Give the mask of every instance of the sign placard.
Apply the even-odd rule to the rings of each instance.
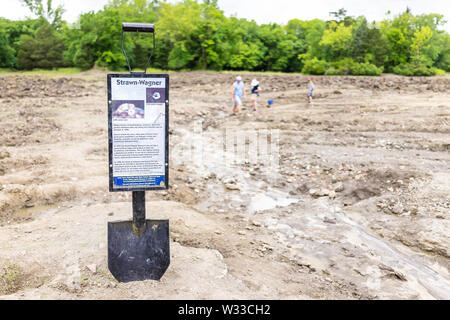
[[[169,76],[165,74],[108,74],[108,125],[109,147],[109,188],[111,192],[122,191],[140,191],[169,189],[169,161],[168,157],[169,151],[168,131],[169,127]]]

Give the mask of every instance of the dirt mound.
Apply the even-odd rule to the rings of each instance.
[[[0,159],[0,176],[4,175],[9,172],[19,170],[30,169],[37,166],[42,166],[48,164],[49,160],[43,156],[38,156],[34,158],[30,159],[31,158],[25,158],[21,159],[17,157],[12,158],[8,156],[7,158]],[[1,150],[0,153],[1,155]]]
[[[22,101],[5,99],[0,106],[0,111],[2,114],[0,121],[0,146],[19,146],[30,143],[37,143],[46,142],[57,137],[60,133],[61,126],[54,120],[54,111],[52,111],[55,105],[42,105],[40,101]]]
[[[245,84],[257,77],[262,87],[259,112],[252,112],[249,99],[244,99],[243,114],[231,118],[231,87],[236,73],[196,72],[171,73],[170,120],[170,191],[147,193],[147,217],[152,218],[170,218],[172,264],[162,280],[127,284],[117,283],[108,271],[106,257],[106,221],[131,218],[131,193],[108,193],[107,126],[105,72],[93,71],[79,75],[56,77],[10,75],[2,77],[0,85],[0,289],[1,299],[163,299],[184,298],[301,299],[440,299],[450,297],[449,214],[448,140],[450,112],[449,77],[402,77],[387,75],[380,77],[314,77],[316,88],[312,105],[307,103],[307,76],[290,74],[242,73]],[[257,137],[258,142],[245,141],[244,156],[226,144],[225,135],[229,132]],[[258,158],[253,162],[251,156],[254,145],[258,147]],[[264,107],[268,99],[276,100],[273,109]],[[262,156],[266,144],[272,156]],[[227,159],[234,154],[236,159],[231,165]]]
[[[38,185],[32,185],[4,184],[1,189],[0,200],[0,225],[28,221],[32,219],[32,212],[37,210],[42,206],[48,206],[72,200],[81,195],[76,190],[73,185],[53,184],[54,185],[48,184],[43,187]]]
[[[44,78],[37,76],[9,76],[5,77],[0,77],[0,98],[17,98],[56,97],[81,97],[89,94],[96,86],[78,78],[63,77],[55,79],[56,78]]]

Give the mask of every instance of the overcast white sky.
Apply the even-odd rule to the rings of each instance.
[[[307,0],[218,0],[219,6],[227,16],[233,15],[262,23],[274,22],[284,24],[294,18],[305,20],[317,18],[324,20],[330,18],[329,12],[344,7],[349,15],[355,16],[364,15],[369,21],[385,19],[388,9],[395,15],[405,10],[408,5],[414,14],[429,13],[438,13],[443,14],[446,20],[450,20],[450,0]],[[101,10],[108,0],[53,0],[54,5],[63,4],[66,10],[63,18],[71,23],[78,19],[79,14],[93,10]],[[32,16],[28,9],[22,5],[20,0],[0,0],[1,7],[0,16],[9,19],[21,19],[27,16]],[[445,29],[450,33],[450,23],[446,23]],[[170,0],[171,3],[178,1]]]

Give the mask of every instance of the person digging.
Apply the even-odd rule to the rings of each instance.
[[[313,78],[308,78],[308,99],[309,99],[308,103],[311,104],[312,104],[312,100],[314,88],[315,87],[313,82],[312,79]]]
[[[232,86],[232,95],[233,107],[231,115],[235,115],[237,110],[237,114],[241,113],[242,104],[242,100],[245,99],[246,95],[245,90],[245,86],[240,76],[238,76]]]
[[[256,112],[257,110],[257,101],[260,94],[261,89],[259,85],[259,82],[255,79],[253,79],[251,83],[251,99],[253,107],[253,111]]]

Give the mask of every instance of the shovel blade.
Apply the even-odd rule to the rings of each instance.
[[[139,236],[134,233],[132,221],[126,221],[108,222],[108,267],[113,276],[120,282],[124,282],[150,280],[159,280],[163,275],[167,269],[170,263],[169,220],[146,220],[146,230]]]

